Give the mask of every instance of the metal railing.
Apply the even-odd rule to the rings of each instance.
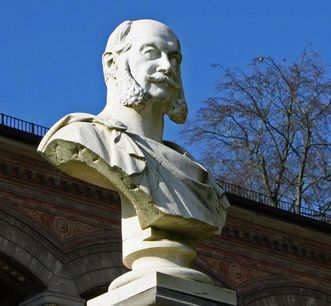
[[[289,212],[301,215],[306,217],[325,222],[330,223],[331,221],[331,215],[327,213],[320,213],[319,211],[303,206],[300,207],[292,203],[280,200],[277,201],[276,206],[270,196],[242,187],[223,181],[219,181],[219,183],[222,187],[225,192],[239,196],[256,202],[262,204],[280,209]]]
[[[48,130],[48,128],[31,122],[26,121],[1,113],[0,114],[0,125],[19,130],[28,133],[38,136],[44,136]]]
[[[19,130],[28,133],[41,137],[45,135],[49,129],[49,128],[30,122],[26,121],[1,113],[0,114],[0,125]],[[271,198],[265,194],[257,192],[223,181],[219,181],[225,192],[239,196],[256,202],[262,204],[269,206],[275,207]],[[276,208],[293,213],[317,220],[330,223],[331,221],[331,214],[322,214],[315,210],[305,207],[297,207],[291,203],[284,201],[277,201],[277,205]]]

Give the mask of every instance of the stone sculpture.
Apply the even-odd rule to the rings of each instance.
[[[67,115],[53,126],[39,145],[38,150],[43,156],[59,169],[72,176],[99,186],[118,191],[121,198],[122,220],[123,258],[124,265],[132,270],[113,281],[110,288],[119,287],[150,272],[157,271],[180,277],[207,283],[212,283],[208,276],[189,267],[196,257],[196,253],[193,247],[195,243],[219,233],[224,225],[228,203],[222,190],[204,168],[200,165],[181,147],[171,142],[163,141],[164,114],[177,123],[182,123],[186,120],[187,110],[180,74],[181,53],[179,41],[173,31],[165,25],[153,20],[125,21],[110,35],[103,58],[103,68],[107,91],[107,103],[103,111],[97,116],[81,113]]]

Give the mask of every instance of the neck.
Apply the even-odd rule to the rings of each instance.
[[[132,108],[131,107],[127,107],[117,102],[118,99],[111,94],[111,91],[108,91],[107,98],[107,103],[105,109],[97,116],[104,118],[112,118],[118,120],[124,124],[128,127],[128,132],[144,137],[152,139],[158,142],[162,142],[164,126],[164,121],[162,108],[158,107],[158,103],[155,103],[147,101],[144,107],[139,113]]]

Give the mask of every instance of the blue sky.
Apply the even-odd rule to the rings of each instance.
[[[331,63],[331,1],[327,0],[278,0],[269,1],[265,0],[235,1],[217,0],[191,1],[181,0],[154,1],[114,0],[0,0],[0,112],[43,125],[50,126],[65,114],[73,112],[84,112],[96,114],[104,107],[106,92],[102,74],[101,57],[108,37],[115,27],[124,20],[146,18],[156,19],[169,25],[177,34],[181,41],[183,54],[182,75],[191,119],[205,98],[216,94],[215,85],[220,73],[209,65],[217,63],[227,67],[238,67],[244,69],[252,58],[262,55],[269,55],[279,59],[294,59],[309,44],[319,53],[326,62]],[[179,127],[167,121],[165,139],[181,141],[178,137]]]

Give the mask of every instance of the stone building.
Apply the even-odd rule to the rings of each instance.
[[[76,180],[61,173],[37,155],[36,147],[47,128],[0,114],[0,306],[29,305],[84,305],[86,300],[105,292],[110,282],[115,278],[126,271],[121,261],[120,204],[116,193]],[[194,266],[212,277],[217,285],[236,290],[239,305],[311,305],[322,306],[331,304],[331,227],[328,218],[317,218],[312,211],[306,210],[304,216],[268,206],[268,200],[265,196],[228,184],[223,184],[232,205],[222,235],[198,246],[199,257]]]

